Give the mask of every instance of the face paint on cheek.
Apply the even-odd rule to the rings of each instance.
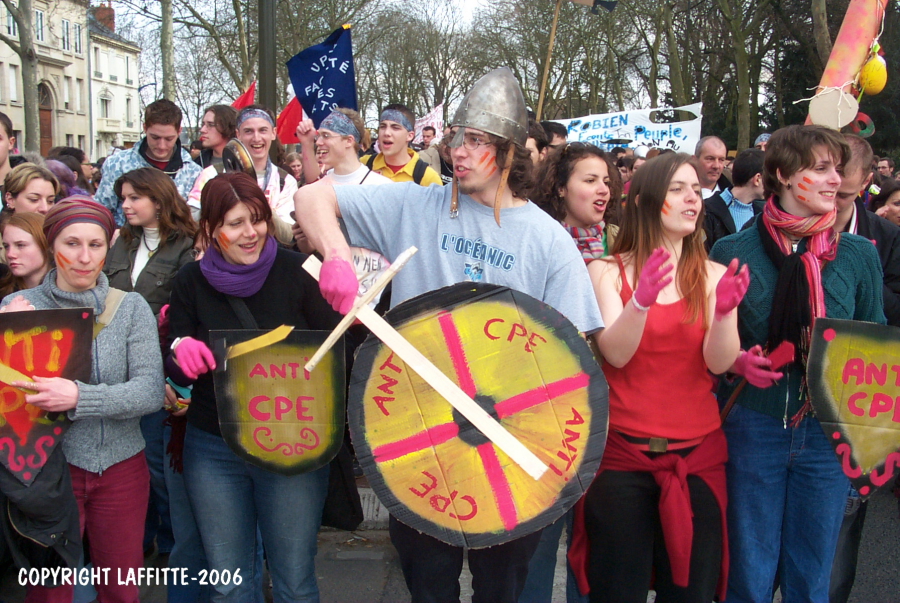
[[[801,190],[806,191],[808,192],[809,190],[810,189],[801,182],[800,181],[797,185],[797,187]]]
[[[478,161],[478,165],[480,166],[484,164],[490,158],[490,154],[488,152],[484,152]]]
[[[808,202],[808,199],[805,197],[801,195],[797,195],[797,199],[804,202]]]
[[[55,255],[57,266],[66,270],[68,265],[71,265],[72,262],[64,256],[58,250]]]
[[[230,247],[231,241],[224,233],[220,232],[219,236],[217,238],[218,241],[223,250],[227,250]]]
[[[487,174],[487,177],[491,177],[492,176],[497,172],[497,168],[495,164],[494,166],[492,166],[490,170]]]
[[[811,184],[814,182],[808,177],[804,177],[802,179],[804,183]]]
[[[661,210],[662,214],[665,215],[669,215],[669,213],[668,209],[671,209],[671,205],[668,201],[664,200],[663,206],[664,206]]]

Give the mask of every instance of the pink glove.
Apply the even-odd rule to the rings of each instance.
[[[187,377],[191,379],[197,379],[198,376],[216,368],[216,364],[213,353],[206,344],[192,337],[188,337],[180,340],[175,348],[173,352],[176,361],[178,365]]]
[[[673,277],[668,275],[674,270],[673,264],[666,264],[670,256],[669,252],[660,247],[654,250],[643,267],[636,290],[633,294],[633,298],[639,310],[647,308],[656,302],[659,294],[663,288],[673,281]]]
[[[749,272],[746,264],[738,271],[739,260],[735,258],[730,263],[725,273],[721,278],[716,287],[716,304],[714,316],[716,320],[721,320],[736,308],[745,295],[749,285]]]
[[[319,283],[322,296],[334,309],[344,315],[351,310],[357,295],[359,284],[354,270],[349,262],[339,257],[335,257],[324,262],[320,271]]]
[[[759,388],[766,388],[774,385],[776,381],[783,377],[783,373],[773,371],[771,368],[772,363],[770,359],[763,355],[762,349],[760,345],[756,345],[748,351],[742,351],[734,363],[731,371],[746,378],[749,383]]]

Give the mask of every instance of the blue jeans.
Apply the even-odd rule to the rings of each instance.
[[[319,595],[314,565],[317,548],[317,536],[328,485],[328,465],[311,473],[292,476],[279,475],[254,466],[237,457],[222,438],[188,425],[184,448],[184,480],[210,569],[233,574],[239,569],[243,582],[239,585],[221,583],[213,586],[212,602],[244,603],[258,599],[255,586],[260,580],[255,574],[257,547],[257,524],[262,537],[273,587],[273,598],[276,603],[300,601],[318,603]]]
[[[849,485],[830,443],[816,418],[806,417],[797,427],[785,429],[782,418],[774,418],[736,404],[723,427],[728,441],[729,460],[726,466],[728,485],[728,522],[730,553],[730,567],[727,603],[771,603],[774,578],[778,571],[784,603],[828,603],[830,575]]]
[[[174,542],[169,558],[169,567],[178,568],[187,568],[189,582],[185,584],[170,584],[167,588],[167,603],[207,603],[210,597],[209,586],[200,584],[200,579],[194,581],[190,578],[199,577],[200,570],[209,569],[197,526],[187,493],[183,474],[175,472],[170,465],[170,455],[165,455],[164,472],[169,501],[169,505]],[[163,443],[167,447],[171,436],[171,427],[166,426],[164,433]]]
[[[163,422],[169,414],[165,409],[141,417],[141,430],[145,443],[145,454],[150,474],[150,498],[147,514],[143,546],[144,550],[150,549],[155,538],[159,554],[169,554],[174,544],[174,540],[169,511],[169,500],[164,473],[164,466],[167,462],[163,432],[164,428]]]
[[[536,550],[529,563],[528,574],[523,591],[519,597],[518,603],[551,603],[557,560],[557,555],[563,527],[567,527],[568,541],[571,545],[571,539],[574,510],[570,509],[567,513],[552,524],[543,529],[541,539]],[[589,596],[584,596],[579,592],[576,579],[570,565],[566,562],[567,571],[566,592],[566,603],[587,603]]]

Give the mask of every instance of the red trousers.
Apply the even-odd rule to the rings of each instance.
[[[119,585],[119,576],[123,582],[130,569],[143,568],[143,551],[142,546],[149,493],[149,473],[144,453],[140,453],[110,467],[100,474],[89,472],[70,464],[69,466],[74,492],[79,508],[81,532],[87,535],[91,561],[94,568],[109,568],[107,583],[95,584],[99,603],[138,603],[140,590],[135,584]],[[72,603],[74,586],[62,585],[54,588],[29,587],[25,603]]]

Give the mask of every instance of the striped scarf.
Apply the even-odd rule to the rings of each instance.
[[[767,202],[757,226],[765,251],[779,271],[769,322],[768,350],[774,350],[783,340],[791,341],[799,352],[799,359],[805,376],[812,328],[816,318],[825,316],[826,311],[821,272],[825,264],[836,257],[840,235],[832,229],[836,216],[836,211],[804,218],[795,216],[784,211],[776,197],[772,195]],[[791,421],[794,426],[811,410],[808,390],[804,376],[800,391],[805,399],[804,405]],[[794,251],[793,240],[803,239],[798,245],[798,251]],[[799,251],[805,241],[805,250]]]
[[[574,240],[586,264],[596,259],[600,259],[606,255],[605,247],[603,242],[605,222],[603,222],[583,228],[570,226],[562,222],[563,227],[567,230]]]

